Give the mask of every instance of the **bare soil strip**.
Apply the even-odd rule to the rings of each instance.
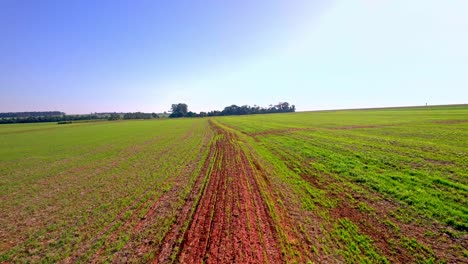
[[[207,175],[210,174],[212,161],[216,155],[215,147],[212,145],[208,156],[202,170],[188,196],[185,200],[186,201],[178,215],[176,222],[174,223],[161,244],[161,248],[152,263],[171,263],[177,254],[183,240],[185,233],[192,218],[196,208],[200,200],[200,196],[205,188],[207,180]]]
[[[184,263],[266,263],[275,263],[284,262],[273,220],[270,215],[266,204],[262,197],[258,184],[255,179],[254,171],[245,153],[241,150],[235,134],[213,125],[212,126],[219,139],[215,143],[214,147],[217,154],[212,162],[214,166],[209,177],[209,181],[204,191],[184,240],[179,257],[179,262]]]

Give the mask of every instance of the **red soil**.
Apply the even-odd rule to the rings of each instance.
[[[419,244],[431,249],[436,260],[445,261],[449,263],[463,263],[465,258],[460,252],[459,248],[468,248],[466,236],[454,237],[447,235],[445,230],[450,230],[451,228],[419,215],[408,207],[362,186],[362,193],[354,192],[347,193],[342,190],[349,189],[343,179],[338,179],[330,175],[307,170],[310,162],[304,162],[301,167],[306,172],[300,173],[301,177],[313,186],[322,191],[332,200],[338,201],[335,208],[321,208],[316,211],[325,210],[333,220],[342,219],[347,219],[353,222],[358,228],[360,233],[366,235],[373,241],[373,245],[379,249],[380,253],[393,263],[410,263],[417,262],[417,254],[421,255],[421,252],[412,252],[403,246],[401,240],[405,238],[415,238]],[[318,253],[308,257],[315,262],[322,263],[343,262],[335,258],[329,259],[321,249],[320,237],[322,232],[332,232],[334,220],[330,224],[313,212],[297,212],[293,206],[286,204],[287,199],[284,201],[294,222],[305,226],[305,237],[301,237],[304,244],[311,244],[311,248],[317,249]],[[289,169],[294,170],[297,165],[288,162],[291,158],[285,153],[274,152],[275,154],[282,157]],[[397,209],[406,211],[408,215],[405,222],[394,215]],[[360,202],[373,210],[369,212],[359,209]],[[321,223],[323,230],[315,224]],[[426,255],[432,255],[427,252],[422,252]],[[435,235],[427,236],[431,233]],[[394,227],[389,224],[393,223]]]
[[[234,134],[217,127],[213,128],[220,138],[215,142],[215,152],[214,165],[207,185],[185,237],[179,257],[179,261],[183,263],[212,263],[216,262],[225,263],[276,263],[283,262],[281,251],[273,220],[270,215],[266,204],[260,192],[259,186],[255,179],[254,170],[245,154],[241,149]]]
[[[215,153],[214,146],[211,146],[210,153],[206,160],[202,170],[188,196],[186,199],[186,201],[178,215],[176,222],[174,223],[161,244],[161,248],[158,253],[157,257],[152,261],[155,263],[170,263],[172,254],[174,254],[174,249],[179,247],[185,233],[185,223],[190,220],[193,215],[193,211],[192,208],[198,204],[200,196],[203,191],[205,186],[204,186],[203,182],[206,177],[205,177],[208,173],[210,162],[214,157]]]
[[[359,227],[359,231],[372,239],[374,246],[376,246],[386,258],[395,263],[410,263],[417,262],[414,253],[403,247],[399,241],[404,237],[414,238],[420,243],[426,246],[430,244],[435,256],[438,260],[445,260],[449,263],[461,263],[460,255],[455,252],[458,245],[466,247],[466,240],[462,238],[451,238],[445,235],[430,237],[425,235],[427,231],[437,234],[443,234],[444,226],[433,222],[428,219],[419,219],[420,224],[410,223],[405,223],[392,216],[391,212],[395,212],[398,208],[402,208],[406,210],[410,209],[394,201],[389,200],[382,197],[378,194],[370,191],[364,196],[356,193],[351,195],[355,201],[351,201],[349,196],[342,192],[328,190],[328,197],[338,200],[338,205],[329,211],[332,219],[338,219],[345,218],[350,220]],[[319,189],[326,190],[326,186],[318,182],[311,177],[304,175],[300,175],[306,180]],[[371,212],[363,212],[356,207],[359,202],[365,204],[374,211]],[[327,178],[327,183],[341,184],[330,176],[321,175]],[[385,223],[386,220],[390,221],[401,231],[397,231],[389,225]]]

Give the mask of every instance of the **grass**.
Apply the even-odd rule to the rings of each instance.
[[[118,229],[141,205],[143,213],[149,205],[145,203],[151,198],[161,196],[176,181],[181,169],[190,161],[203,162],[202,157],[196,158],[200,153],[204,138],[208,130],[204,121],[203,120],[106,122],[81,124],[71,124],[67,126],[59,126],[55,124],[41,124],[10,126],[1,127],[0,134],[0,196],[9,203],[2,202],[0,206],[0,224],[2,232],[0,253],[3,259],[14,261],[32,261],[39,259],[47,259],[54,262],[70,256],[78,250],[80,245],[91,244],[85,255],[92,256],[105,242],[107,235]],[[129,233],[124,233],[114,243],[116,249],[121,248],[128,238]],[[101,233],[102,237],[95,241],[96,235]],[[171,224],[166,220],[161,219],[161,223]],[[114,248],[108,248],[104,251],[113,252]]]
[[[192,119],[77,123],[61,126],[54,123],[0,125],[0,262],[58,262],[74,257],[80,262],[109,262],[125,253],[131,257],[127,261],[142,261],[136,253],[142,249],[142,258],[151,261],[198,181],[201,187],[193,196],[193,205],[181,227],[169,259],[176,262],[184,237],[213,168],[224,164],[212,162],[219,153],[210,153],[210,145],[220,139],[210,130],[209,120],[222,129],[236,135],[233,145],[244,153],[250,167],[254,169],[254,180],[274,224],[280,249],[288,262],[323,262],[372,263],[405,262],[433,263],[456,262],[466,259],[468,246],[468,106],[440,106],[391,109],[331,111]],[[232,181],[237,175],[226,175]],[[146,247],[148,240],[152,243],[151,249]]]
[[[457,107],[449,108],[438,107],[433,109],[380,110],[368,111],[349,111],[326,113],[307,113],[276,115],[271,117],[267,116],[251,116],[239,118],[225,118],[220,121],[241,130],[241,132],[253,134],[264,131],[277,130],[286,130],[291,127],[304,129],[281,134],[271,133],[255,137],[260,145],[274,152],[282,153],[287,163],[289,158],[294,165],[293,172],[299,174],[304,170],[310,169],[317,174],[332,174],[369,187],[380,193],[386,194],[415,208],[429,217],[438,219],[461,231],[468,231],[468,199],[468,122],[457,122],[446,124],[434,123],[443,120],[441,114],[447,120],[457,120],[468,121],[468,108]],[[252,124],[263,124],[255,131]]]
[[[390,263],[387,259],[376,252],[375,248],[372,244],[372,242],[367,236],[360,234],[360,233],[356,225],[353,224],[350,220],[346,219],[340,219],[335,225],[335,229],[332,235],[343,243],[344,249],[342,253],[345,258],[348,262],[359,263]]]
[[[281,187],[280,196],[287,196],[285,192],[294,193],[293,203],[299,204],[304,212],[312,212],[313,216],[323,223],[321,236],[322,244],[310,246],[311,251],[319,251],[318,255],[339,254],[348,262],[363,261],[350,258],[356,254],[350,245],[360,244],[360,256],[377,256],[384,253],[368,245],[365,239],[354,240],[345,236],[336,244],[336,229],[349,221],[349,217],[336,215],[344,207],[356,208],[364,218],[375,218],[376,224],[384,224],[400,242],[390,246],[389,251],[404,248],[412,253],[405,241],[413,241],[419,235],[416,226],[420,226],[422,230],[431,230],[432,222],[447,226],[454,236],[461,238],[465,246],[468,227],[468,106],[445,107],[311,112],[289,114],[225,117],[215,119],[220,123],[237,131],[252,148],[259,159],[265,161],[271,178]],[[414,261],[432,262],[435,253],[429,250],[422,254],[416,254]],[[372,240],[375,234],[361,230],[359,234]],[[393,208],[379,208],[379,201],[388,202]],[[414,227],[412,232],[400,232],[407,225]],[[362,219],[351,219],[362,227],[366,225]],[[301,220],[306,227],[311,218]],[[384,258],[375,257],[373,261],[382,262]],[[385,218],[386,213],[392,215],[392,219]],[[437,233],[443,234],[443,227]]]

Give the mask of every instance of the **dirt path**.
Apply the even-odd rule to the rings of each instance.
[[[231,132],[222,129],[212,124],[212,127],[219,138],[214,145],[216,154],[213,161],[213,167],[207,184],[184,239],[179,257],[179,262],[184,263],[276,263],[284,262],[281,251],[273,220],[270,215],[266,204],[260,192],[259,186],[255,179],[254,171],[246,155],[241,149],[236,136]],[[160,263],[165,261],[159,259]]]
[[[210,165],[216,154],[214,150],[214,146],[211,146],[210,151],[202,170],[189,194],[186,198],[186,201],[179,213],[175,222],[165,236],[160,248],[152,262],[155,263],[171,263],[177,254],[182,242],[189,223],[192,218],[197,205],[200,199],[200,197],[206,185],[207,179],[206,175],[210,174],[209,171],[211,169]]]

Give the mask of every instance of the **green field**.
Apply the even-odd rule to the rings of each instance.
[[[212,262],[210,250],[225,243],[223,239],[233,233],[258,229],[260,246],[253,248],[250,259],[259,262],[271,261],[267,253],[278,251],[281,262],[374,263],[400,262],[441,263],[468,262],[468,106],[430,107],[310,112],[206,118],[136,121],[94,122],[60,125],[53,123],[0,125],[0,262],[147,262],[152,260],[167,263],[181,261],[195,250],[205,257],[203,261]],[[208,246],[192,248],[191,238],[204,240],[191,231],[208,228]],[[217,232],[216,225],[229,227],[229,233]],[[240,238],[238,245],[250,245],[247,238]],[[247,218],[237,217],[238,208]],[[218,195],[210,196],[215,189]]]
[[[100,248],[104,248],[104,256],[110,255],[127,242],[132,230],[119,230],[123,233],[111,245],[107,244],[109,235],[128,221],[135,221],[134,212],[143,216],[148,212],[153,200],[172,189],[175,181],[183,181],[186,187],[177,189],[171,207],[178,207],[181,202],[179,197],[184,196],[203,164],[211,134],[206,121],[193,119],[152,122],[147,121],[92,123],[67,125],[45,124],[21,125],[8,125],[0,127],[0,155],[1,159],[0,172],[0,190],[2,202],[0,210],[1,242],[1,259],[37,261],[42,260],[53,262],[68,257],[81,248],[86,249],[78,255],[83,259]],[[151,229],[151,237],[163,237],[168,227],[161,225]],[[168,210],[153,225],[173,221],[174,213]],[[188,165],[191,169],[186,173]]]

